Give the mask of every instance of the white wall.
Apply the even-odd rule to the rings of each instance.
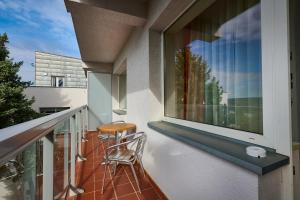
[[[151,49],[158,47],[154,44],[160,43],[160,34],[141,29],[137,29],[130,40],[126,49],[127,61],[127,74],[128,78],[127,87],[127,98],[128,102],[127,111],[127,121],[137,124],[138,131],[142,130],[146,132],[148,138],[143,160],[146,169],[168,198],[176,200],[189,199],[193,200],[197,199],[212,200],[216,199],[241,200],[253,200],[258,199],[258,176],[250,172],[204,152],[167,137],[159,133],[148,128],[147,123],[152,120],[159,120],[162,115],[162,103],[161,96],[162,89],[159,84],[161,77],[160,65],[155,65],[153,59],[149,64],[149,58],[154,59],[157,51],[151,51],[149,56],[149,42],[151,39]],[[152,64],[151,75],[149,73],[149,65]],[[152,69],[158,66],[158,69]],[[118,120],[114,117],[113,120]]]
[[[35,101],[33,105],[32,104],[33,109],[39,112],[39,108],[42,107],[68,107],[73,108],[88,104],[87,103],[87,89],[83,88],[64,88],[42,87],[27,87],[24,92],[28,99],[29,98],[35,97]]]
[[[128,42],[123,49],[115,63],[113,71],[117,71],[123,60],[127,59],[127,121],[137,124],[137,129],[145,131],[148,139],[143,158],[145,169],[168,197],[173,200],[191,199],[216,200],[220,199],[229,200],[282,199],[291,199],[290,192],[290,167],[284,167],[275,171],[268,175],[261,177],[244,169],[173,139],[165,136],[147,127],[147,123],[150,121],[163,119],[163,89],[162,85],[163,77],[163,67],[161,55],[161,32],[150,30],[152,24],[146,24],[144,28],[139,28],[135,30]],[[289,130],[285,121],[280,120],[283,124],[280,129],[285,129],[287,133],[280,136],[282,142],[278,146],[279,152],[289,155],[288,146],[279,146],[283,143],[289,144]],[[162,9],[156,7],[160,4],[164,9],[167,5],[156,3],[162,1],[156,0],[155,10],[161,11]],[[151,23],[155,22],[154,16],[161,16],[152,11],[153,16],[149,16]],[[283,101],[278,100],[281,104],[289,97],[285,96]],[[284,78],[285,84],[288,79]],[[283,66],[288,67],[285,62]],[[280,6],[275,8],[280,10]],[[288,109],[284,114],[288,114]],[[116,120],[115,115],[112,120]]]
[[[117,110],[121,109],[119,107],[119,94],[118,89],[119,91],[118,85],[118,81],[119,81],[117,76],[112,76],[112,108],[113,110]],[[120,120],[127,121],[127,114],[125,115],[120,115],[116,113],[114,113],[113,111],[112,116],[113,121],[118,121]]]
[[[294,187],[296,188],[300,188],[300,149],[296,149],[296,147],[293,152],[293,161],[295,169],[294,182]],[[299,190],[294,190],[294,198],[296,199],[300,199],[300,190],[298,189]]]

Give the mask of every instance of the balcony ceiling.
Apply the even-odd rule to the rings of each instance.
[[[147,10],[147,0],[64,0],[68,11],[71,14],[76,35],[81,55],[82,60],[86,62],[113,63],[124,45],[128,39],[133,29],[138,26],[143,26],[146,20]]]

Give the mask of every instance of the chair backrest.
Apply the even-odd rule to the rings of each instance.
[[[137,134],[136,132],[134,139],[132,140],[136,140],[135,155],[136,156],[142,156],[143,154],[144,148],[146,141],[146,134],[143,132],[138,132]]]

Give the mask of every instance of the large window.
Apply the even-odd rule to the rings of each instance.
[[[261,18],[260,1],[256,0],[217,0],[204,10],[202,2],[198,1],[182,16],[164,32],[165,80],[164,88],[165,110],[165,116],[235,129],[261,134],[263,133],[262,122],[262,79]]]

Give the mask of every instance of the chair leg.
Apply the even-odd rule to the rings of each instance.
[[[115,177],[117,166],[118,162],[117,164],[116,160],[113,165],[113,174]]]
[[[103,194],[105,181],[107,168],[107,163],[105,163],[105,167],[104,174],[102,182],[102,185],[101,194]]]
[[[139,184],[138,178],[137,178],[135,170],[132,163],[130,163],[130,166],[135,179],[138,187],[139,193],[141,193],[141,190]]]
[[[142,172],[145,178],[145,173],[143,165],[142,160],[139,156],[138,159],[140,166],[142,170]]]

